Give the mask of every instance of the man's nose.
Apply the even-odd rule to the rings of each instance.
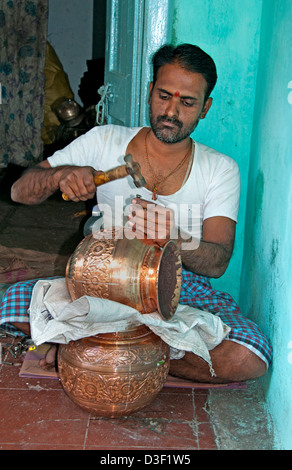
[[[167,101],[166,111],[166,115],[167,113],[168,117],[178,117],[179,115],[179,108],[177,100],[174,98],[172,98]]]

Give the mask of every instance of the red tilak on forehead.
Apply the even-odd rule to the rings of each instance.
[[[179,91],[175,91],[174,95],[175,97],[179,97],[180,96],[180,92]]]

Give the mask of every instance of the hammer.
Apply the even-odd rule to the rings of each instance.
[[[94,179],[95,186],[99,186],[111,181],[118,179],[123,178],[129,175],[132,176],[134,183],[137,188],[142,187],[146,185],[146,181],[142,175],[139,163],[133,161],[133,158],[131,154],[127,154],[124,158],[125,164],[121,165],[102,173],[95,176]],[[69,198],[64,194],[62,194],[63,199],[68,202]]]

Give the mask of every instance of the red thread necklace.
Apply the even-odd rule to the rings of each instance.
[[[189,153],[192,147],[192,141],[189,148],[186,154],[181,161],[169,174],[164,177],[159,178],[154,171],[150,163],[149,158],[147,147],[147,137],[151,129],[146,133],[144,142],[145,146],[145,151],[146,161],[153,176],[155,181],[155,183],[152,190],[152,200],[157,200],[157,197],[159,186],[164,182],[177,171],[182,167],[189,156]]]

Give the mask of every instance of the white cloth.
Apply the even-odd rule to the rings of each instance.
[[[174,194],[167,196],[158,195],[157,204],[174,209],[177,227],[199,239],[201,238],[201,232],[203,221],[207,218],[218,216],[225,216],[237,222],[240,192],[240,177],[237,163],[229,157],[195,141],[194,159],[190,173],[184,185]],[[48,158],[49,163],[53,167],[66,164],[81,166],[88,165],[96,169],[105,171],[124,163],[123,159],[130,141],[134,138],[141,128],[130,128],[113,125],[108,125],[94,128]],[[144,200],[152,201],[152,193],[146,188],[136,188],[131,177],[122,179],[113,181],[101,186],[97,190],[97,199],[99,207],[104,213],[103,219],[104,227],[123,226],[127,220],[127,209],[133,199],[138,193]]]
[[[65,344],[70,341],[102,333],[116,332],[128,329],[131,325],[144,324],[165,341],[171,348],[171,358],[178,358],[183,357],[185,351],[190,351],[207,361],[211,371],[212,367],[209,351],[221,343],[231,330],[219,317],[207,312],[180,304],[171,320],[165,321],[157,313],[143,314],[132,308],[116,302],[105,299],[84,296],[71,302],[64,277],[59,279],[38,281],[34,287],[29,309],[30,315],[31,337],[35,344],[39,345],[45,342],[61,343]]]

